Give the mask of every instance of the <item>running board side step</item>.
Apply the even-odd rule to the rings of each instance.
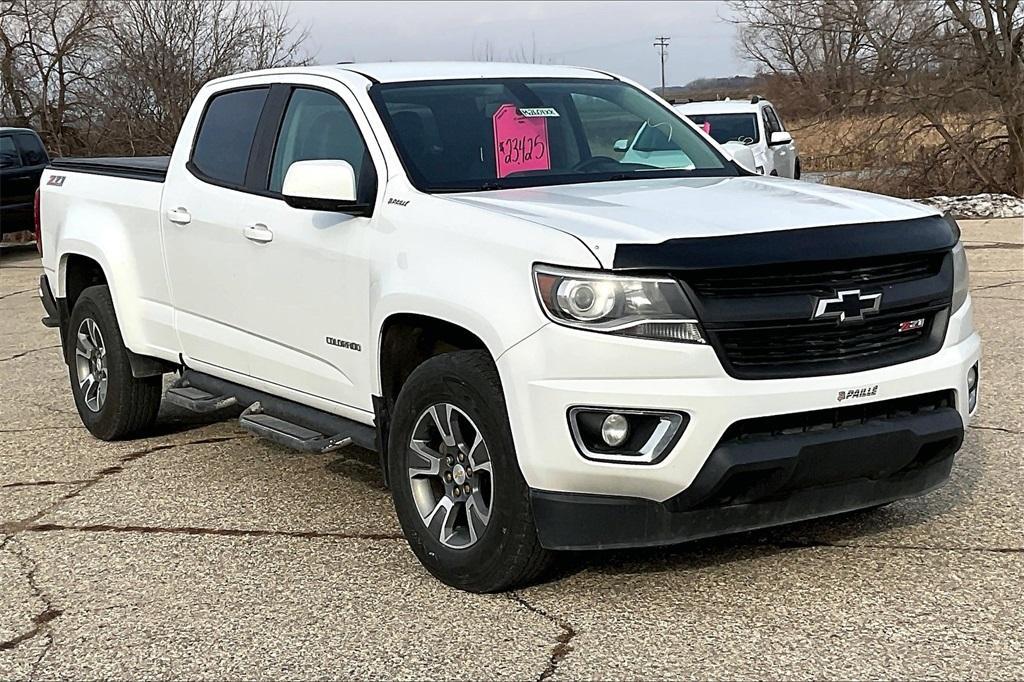
[[[168,402],[179,407],[198,413],[208,413],[223,409],[237,404],[237,399],[230,395],[215,395],[190,385],[185,380],[180,380],[169,388],[165,395]]]
[[[286,447],[309,453],[321,454],[334,451],[353,443],[352,437],[342,434],[330,436],[283,419],[264,413],[261,403],[257,401],[244,410],[239,419],[239,423],[242,428],[256,435]]]
[[[249,431],[279,444],[306,452],[328,452],[345,446],[344,440],[349,439],[352,444],[374,451],[378,451],[377,432],[375,426],[337,415],[190,369],[185,369],[176,387],[184,386],[200,390],[211,396],[221,396],[233,398],[241,406],[251,406],[241,415],[239,425]]]

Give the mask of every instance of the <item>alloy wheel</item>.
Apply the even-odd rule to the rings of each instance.
[[[75,361],[77,376],[83,399],[88,409],[94,412],[99,412],[106,400],[108,383],[108,375],[106,353],[103,336],[96,322],[91,318],[85,318],[79,326],[77,333]]]
[[[476,544],[490,521],[494,489],[493,473],[487,445],[480,430],[464,411],[449,403],[437,403],[425,410],[417,420],[407,451],[407,469],[413,499],[423,525],[445,546],[455,549],[464,549]]]

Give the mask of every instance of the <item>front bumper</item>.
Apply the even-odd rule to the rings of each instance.
[[[917,415],[877,420],[824,432],[810,432],[726,442],[715,448],[692,485],[680,494],[661,503],[639,498],[573,494],[533,490],[531,494],[534,516],[541,544],[548,549],[563,550],[607,549],[672,544],[730,532],[745,531],[878,505],[927,492],[945,482],[963,438],[963,423],[956,409],[948,407]]]
[[[936,354],[915,361],[862,372],[816,377],[756,380],[739,380],[725,373],[712,347],[640,340],[581,331],[550,324],[500,355],[498,362],[520,466],[528,486],[537,491],[633,498],[661,504],[690,488],[731,425],[743,419],[806,412],[948,390],[954,391],[954,404],[962,429],[969,421],[967,373],[980,359],[980,340],[973,327],[970,298],[950,319],[944,344]],[[566,418],[569,408],[580,405],[679,411],[690,417],[685,431],[667,455],[655,464],[643,465],[591,461],[580,455],[573,441]],[[871,397],[840,403],[837,399],[839,391],[877,386]]]

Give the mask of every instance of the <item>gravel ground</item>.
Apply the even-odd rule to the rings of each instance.
[[[53,331],[40,326],[41,309],[35,295],[39,263],[32,249],[3,247],[0,256],[0,678],[292,678],[433,678],[590,679],[629,678],[958,678],[1021,679],[1024,675],[1024,383],[1024,337],[1024,226],[1019,219],[963,223],[971,265],[976,321],[985,339],[981,408],[946,488],[875,511],[659,550],[590,554],[566,559],[545,583],[508,595],[476,596],[453,591],[429,577],[407,549],[370,453],[354,448],[322,456],[297,455],[247,435],[231,420],[198,419],[166,408],[153,435],[132,442],[102,443],[87,436],[76,415]]]

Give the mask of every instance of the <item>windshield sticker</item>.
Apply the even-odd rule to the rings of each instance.
[[[545,117],[527,117],[519,114],[514,104],[504,104],[495,113],[492,118],[494,137],[497,178],[503,178],[513,173],[528,171],[549,170],[551,166],[549,154],[547,122]]]
[[[519,108],[519,115],[526,117],[534,117],[555,118],[560,116],[554,108],[546,107],[540,108]]]

